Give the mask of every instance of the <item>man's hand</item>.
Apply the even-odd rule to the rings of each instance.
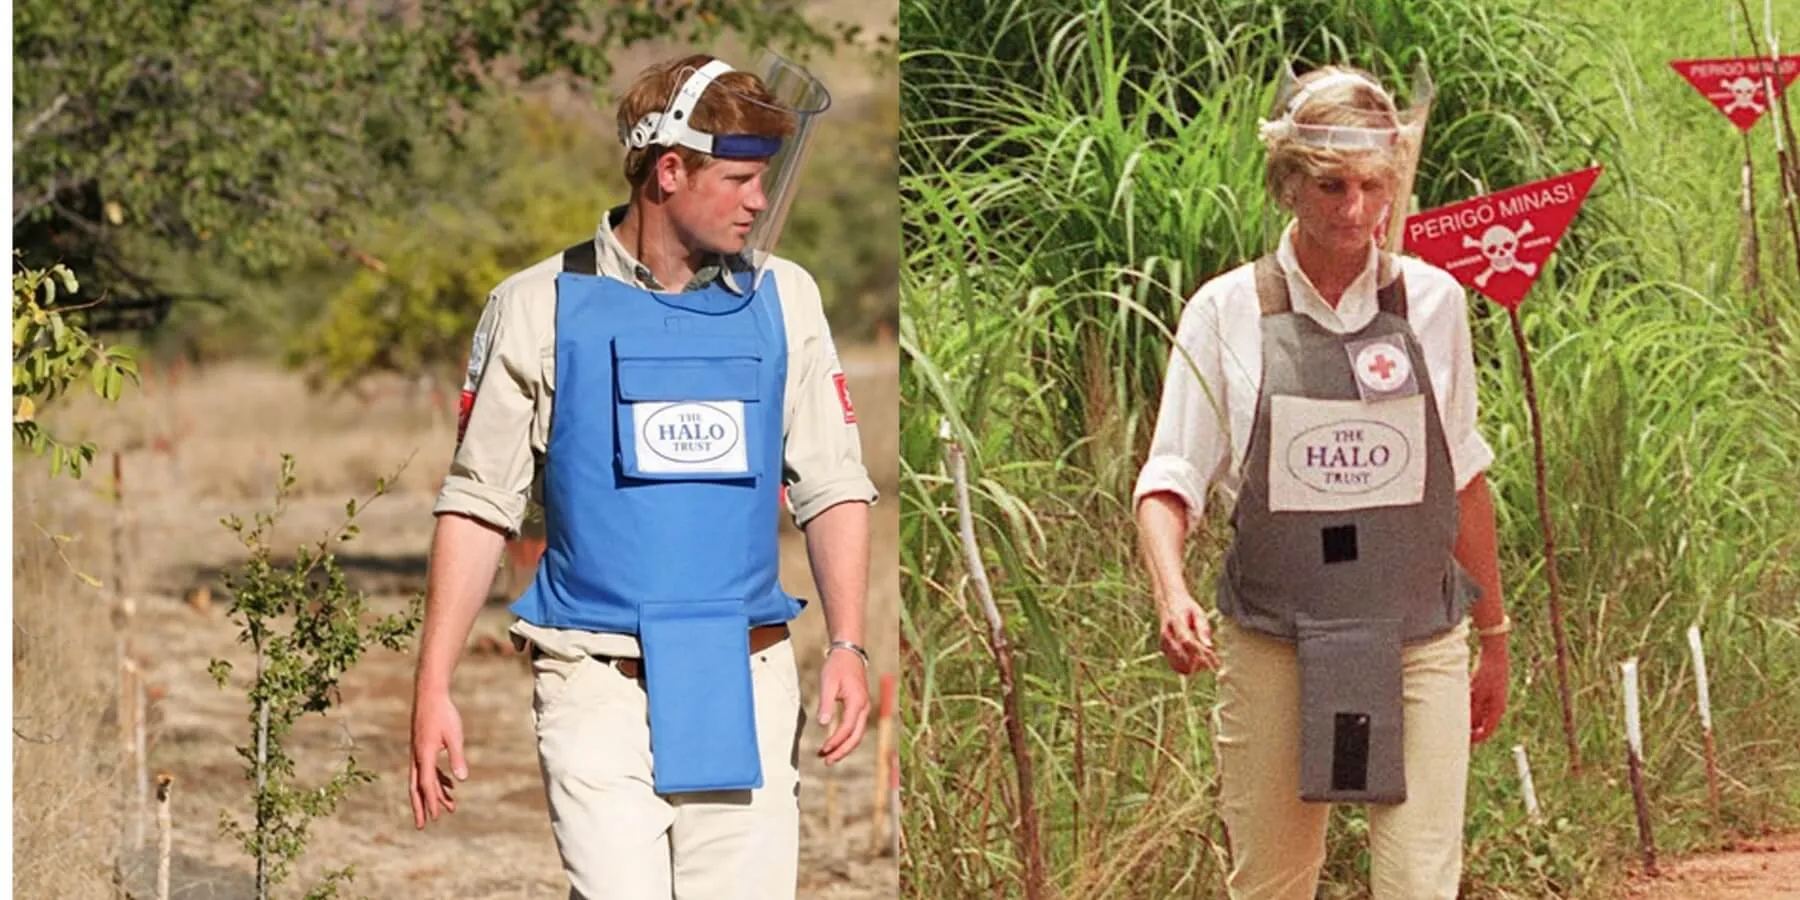
[[[1185,593],[1158,599],[1157,607],[1161,624],[1160,631],[1161,649],[1172,670],[1186,676],[1202,669],[1217,669],[1219,662],[1213,646],[1210,626],[1206,614],[1192,598]]]
[[[836,717],[837,727],[817,751],[827,765],[833,765],[847,756],[859,745],[866,727],[866,717],[870,705],[865,665],[859,656],[847,649],[834,649],[828,652],[821,673],[821,692],[818,718],[821,726],[828,727],[832,724],[838,701],[843,703],[842,715]]]
[[[1508,688],[1509,660],[1505,635],[1482,639],[1480,657],[1471,679],[1471,744],[1480,744],[1495,734],[1506,709]]]
[[[455,780],[467,780],[468,770],[463,754],[463,735],[460,715],[448,693],[426,689],[415,693],[412,721],[410,783],[411,802],[416,828],[423,829],[428,820],[435,821],[441,814],[455,812],[455,801],[452,793],[455,782],[450,775],[437,768],[437,758],[440,750],[447,750]]]
[[[447,750],[456,780],[466,780],[468,772],[463,753],[463,731],[459,713],[450,698],[451,675],[485,599],[505,540],[505,533],[493,525],[459,514],[438,515],[430,556],[425,616],[414,683],[409,788],[416,829],[445,812],[454,812],[453,780],[436,768],[439,751]]]

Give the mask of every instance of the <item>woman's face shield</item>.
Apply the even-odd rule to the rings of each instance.
[[[734,69],[718,59],[698,69],[686,69],[665,110],[642,117],[622,138],[628,149],[681,146],[714,157],[710,169],[729,162],[727,183],[743,181],[739,170],[752,172],[761,167],[761,175],[738,191],[741,197],[714,199],[707,215],[720,221],[699,223],[695,233],[717,232],[718,239],[706,243],[733,248],[747,268],[758,275],[775,249],[790,210],[818,114],[829,108],[830,96],[824,85],[804,69],[773,52],[764,51],[755,72],[764,91],[756,94],[735,90],[719,78]],[[749,124],[739,131],[716,133],[694,126],[695,111],[703,102],[709,112],[724,107],[734,111],[729,118]],[[741,218],[753,217],[745,236]]]
[[[1268,120],[1261,121],[1259,132],[1266,144],[1285,139],[1320,150],[1350,152],[1366,151],[1392,154],[1397,175],[1394,196],[1406,209],[1397,214],[1390,209],[1380,240],[1383,247],[1390,249],[1399,247],[1406,217],[1413,204],[1413,189],[1427,120],[1435,92],[1434,85],[1422,64],[1414,72],[1406,108],[1396,107],[1396,127],[1382,128],[1296,123],[1293,118],[1307,102],[1327,87],[1348,82],[1369,84],[1388,97],[1387,91],[1357,73],[1333,73],[1302,86],[1291,67],[1285,67]]]

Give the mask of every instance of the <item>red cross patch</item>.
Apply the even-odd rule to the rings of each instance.
[[[843,416],[844,424],[856,424],[856,417],[848,388],[846,374],[838,370],[831,375],[836,390]]]
[[[456,443],[459,448],[462,443],[466,432],[475,397],[475,391],[465,388],[460,394],[457,434]]]
[[[1412,375],[1411,361],[1405,348],[1399,342],[1388,339],[1376,339],[1352,349],[1352,363],[1355,375],[1362,389],[1378,394],[1386,394],[1399,390],[1407,385]]]

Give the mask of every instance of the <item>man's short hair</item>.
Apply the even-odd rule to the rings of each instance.
[[[712,134],[749,134],[783,139],[794,134],[797,117],[778,103],[755,74],[735,70],[716,76],[695,104],[689,124],[694,129]],[[695,54],[654,65],[642,72],[625,94],[618,107],[617,119],[621,133],[627,133],[646,115],[665,112],[673,95],[696,70],[715,60],[708,54]],[[624,161],[624,175],[633,187],[640,185],[650,172],[651,162],[672,149],[689,171],[697,171],[713,161],[713,156],[681,146],[655,145],[643,148],[628,148]]]

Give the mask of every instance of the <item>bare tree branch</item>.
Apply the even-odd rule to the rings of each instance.
[[[41,127],[62,110],[71,97],[66,93],[60,93],[49,107],[41,112],[26,125],[15,138],[13,149],[15,156],[19,154],[21,149]]]
[[[13,223],[15,227],[27,217],[46,206],[53,200],[58,187],[56,181],[53,177],[49,186],[39,195],[21,195],[15,192],[13,203],[14,215]]]

